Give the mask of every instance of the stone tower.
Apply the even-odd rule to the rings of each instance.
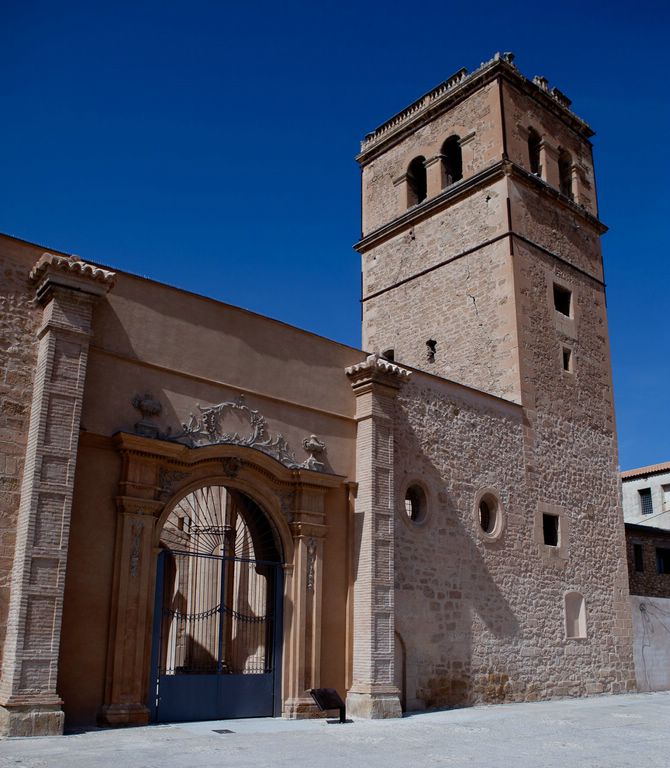
[[[568,381],[561,374],[576,371],[580,295],[571,295],[583,281],[598,294],[597,301],[602,310],[602,271],[599,236],[604,230],[597,217],[589,127],[569,110],[570,100],[540,76],[529,82],[513,65],[511,54],[499,55],[470,74],[463,69],[367,136],[358,157],[363,172],[363,236],[357,247],[363,258],[363,348],[393,357],[397,361],[520,403],[528,383],[530,358],[523,353],[526,331],[534,338],[537,329],[529,316],[537,306],[550,311],[554,349],[547,348],[556,380]],[[554,282],[565,306],[554,311]],[[526,265],[540,281],[525,286]],[[598,327],[604,320],[592,317]]]
[[[394,431],[394,630],[399,655],[394,666],[395,683],[410,704],[443,705],[619,691],[633,685],[629,614],[600,235],[606,230],[598,217],[589,126],[572,112],[567,97],[541,77],[526,79],[513,64],[512,54],[499,54],[470,74],[463,69],[366,136],[358,158],[362,171],[362,238],[356,247],[362,257],[363,349],[417,371],[398,397]]]

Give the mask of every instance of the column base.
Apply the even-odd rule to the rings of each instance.
[[[98,713],[98,722],[100,725],[119,726],[126,726],[147,725],[150,721],[150,713],[146,706],[139,704],[112,704],[103,706]]]
[[[289,699],[286,701],[283,708],[282,717],[286,719],[309,719],[323,717],[325,716],[318,708],[310,696]]]
[[[0,735],[7,737],[25,737],[63,735],[65,715],[59,705],[33,705],[0,706]]]
[[[369,719],[375,719],[398,718],[402,717],[402,710],[400,700],[398,694],[388,693],[366,693],[351,691],[347,694],[346,703],[347,716]]]

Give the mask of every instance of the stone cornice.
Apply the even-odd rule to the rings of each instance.
[[[346,368],[345,372],[355,390],[367,384],[377,383],[394,388],[398,388],[411,377],[411,371],[392,362],[376,354],[371,354],[362,362]]]
[[[394,219],[369,233],[353,246],[355,250],[361,254],[384,241],[444,208],[475,190],[503,177],[505,172],[503,161],[499,161],[469,177],[449,186],[439,194],[425,200]]]
[[[555,188],[536,175],[531,173],[524,168],[512,162],[506,162],[506,172],[512,177],[522,181],[527,185],[548,196],[565,207],[568,208],[585,223],[589,225],[600,235],[605,234],[609,228],[594,215]]]
[[[366,136],[361,143],[361,152],[356,158],[360,164],[364,165],[396,142],[464,99],[489,82],[501,77],[521,88],[555,114],[584,138],[589,139],[594,133],[587,123],[572,112],[569,99],[556,88],[549,89],[545,78],[528,79],[512,63],[514,56],[508,53],[498,53],[490,60],[483,63],[472,74],[462,69],[388,120]]]
[[[440,193],[426,200],[394,219],[369,233],[353,246],[356,251],[362,254],[451,205],[461,198],[506,176],[516,178],[567,207],[601,235],[609,229],[595,216],[540,178],[513,162],[501,160],[470,177],[451,185]]]
[[[64,256],[45,252],[36,263],[30,273],[30,280],[36,284],[36,296],[38,301],[42,301],[52,287],[60,287],[78,291],[96,296],[102,296],[114,285],[115,273],[83,261],[73,256]]]
[[[221,444],[194,448],[173,442],[118,431],[110,441],[121,454],[128,453],[148,460],[181,467],[187,472],[199,465],[219,461],[223,458],[230,457],[242,459],[248,466],[263,470],[280,482],[300,485],[310,489],[339,487],[345,479],[342,475],[320,472],[301,467],[288,468],[276,459],[263,452],[251,447],[232,444]]]

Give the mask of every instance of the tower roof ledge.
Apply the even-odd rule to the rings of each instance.
[[[365,163],[374,153],[377,148],[399,135],[404,134],[408,126],[415,127],[415,123],[430,119],[458,99],[462,98],[491,80],[499,74],[503,74],[539,98],[551,109],[559,114],[576,130],[587,138],[593,136],[594,132],[587,123],[577,116],[571,109],[571,100],[556,87],[550,88],[547,78],[537,75],[531,80],[523,75],[514,64],[514,54],[510,52],[498,53],[470,73],[464,68],[460,68],[457,72],[372,131],[366,135],[361,144],[361,151],[357,158],[360,163]]]

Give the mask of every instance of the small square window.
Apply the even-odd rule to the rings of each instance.
[[[549,546],[556,547],[558,546],[559,538],[559,517],[556,515],[544,513],[543,516],[543,534],[544,544]]]
[[[573,354],[571,349],[567,347],[562,347],[562,360],[563,370],[569,372],[573,372]]]
[[[641,509],[641,514],[645,515],[653,513],[653,504],[651,492],[651,488],[646,488],[642,489],[639,489],[639,493]]]
[[[554,284],[553,289],[555,310],[568,317],[572,317],[572,292],[568,289],[555,283]]]
[[[642,545],[638,543],[633,543],[633,549],[634,567],[636,572],[644,572],[643,554],[643,550]]]
[[[657,572],[660,574],[670,574],[670,549],[666,548],[660,548],[656,547]]]

